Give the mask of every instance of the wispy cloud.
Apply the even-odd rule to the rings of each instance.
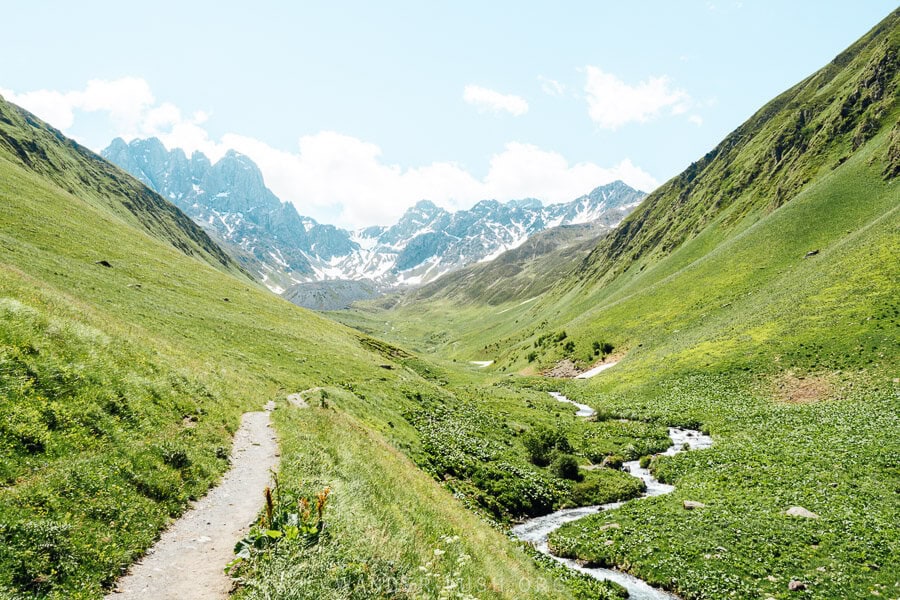
[[[514,116],[521,116],[528,112],[529,106],[526,100],[518,96],[509,94],[505,94],[489,89],[475,85],[470,84],[465,86],[463,96],[464,101],[471,105],[476,106],[479,110],[496,113],[506,112]]]
[[[653,77],[633,85],[628,84],[617,77],[594,66],[588,66],[585,70],[587,74],[585,88],[590,118],[601,128],[614,130],[633,122],[644,123],[658,117],[666,109],[672,114],[684,114],[692,104],[691,96],[685,91],[674,87],[670,79],[665,76]]]
[[[566,90],[565,86],[558,81],[541,75],[542,76],[538,76],[538,81],[540,82],[542,91],[551,96],[561,96],[565,94]]]

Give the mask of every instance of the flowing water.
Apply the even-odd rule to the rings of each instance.
[[[621,507],[622,501],[600,505],[565,509],[546,515],[528,520],[512,529],[513,535],[519,539],[533,544],[536,549],[575,570],[601,580],[610,580],[621,585],[627,589],[631,600],[674,600],[677,596],[668,592],[654,588],[645,582],[631,575],[612,569],[583,567],[574,560],[553,556],[548,549],[548,538],[550,534],[564,524],[602,511]],[[696,430],[669,428],[669,436],[674,444],[663,453],[670,456],[687,449],[694,450],[709,448],[712,444],[712,438]],[[660,482],[653,477],[647,469],[640,468],[639,461],[627,461],[622,468],[646,484],[646,491],[642,497],[656,496],[670,493],[675,487]],[[585,405],[576,403],[557,393],[551,391],[551,395],[559,401],[573,404],[579,408],[577,415],[586,417],[594,414],[594,410]]]

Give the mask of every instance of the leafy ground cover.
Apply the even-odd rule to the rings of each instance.
[[[686,598],[719,598],[733,593],[743,598],[794,597],[787,585],[793,580],[803,582],[808,596],[831,599],[895,594],[900,566],[898,562],[900,470],[897,463],[900,422],[896,408],[900,386],[889,380],[860,374],[835,383],[834,394],[817,402],[789,403],[774,401],[769,386],[749,374],[688,375],[637,389],[604,393],[584,389],[584,396],[615,410],[637,411],[666,419],[678,419],[675,415],[702,414],[704,427],[712,433],[716,443],[711,449],[656,459],[653,467],[659,480],[677,484],[674,494],[644,500],[564,526],[551,537],[551,544],[561,555],[574,556],[599,564],[624,566],[650,582],[675,590]],[[800,506],[819,516],[808,519],[785,514],[793,506]],[[686,500],[702,502],[706,507],[688,511],[681,505]],[[619,528],[604,527],[610,523],[620,524]]]

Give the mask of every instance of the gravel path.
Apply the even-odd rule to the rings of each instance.
[[[119,580],[115,590],[105,598],[118,600],[136,598],[159,600],[206,600],[227,598],[233,585],[222,569],[233,557],[233,547],[255,520],[263,504],[263,489],[272,482],[270,470],[277,467],[279,455],[276,438],[270,424],[270,412],[248,412],[243,415],[241,425],[234,438],[232,453],[232,465],[221,482],[169,527],[141,561],[132,566],[128,574]]]

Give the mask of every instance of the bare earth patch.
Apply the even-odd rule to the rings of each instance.
[[[784,403],[802,404],[822,401],[832,396],[833,386],[826,375],[813,375],[797,376],[790,371],[777,378],[774,382],[774,395],[777,400]]]
[[[569,359],[562,359],[551,369],[543,374],[546,375],[544,376],[558,378],[575,378],[581,371],[575,364],[574,362]]]
[[[245,534],[262,507],[264,487],[271,484],[270,470],[278,465],[277,441],[270,424],[270,412],[248,412],[243,415],[241,427],[235,434],[232,451],[232,464],[221,483],[196,503],[164,532],[159,540],[138,563],[132,566],[128,574],[119,580],[113,593],[107,595],[107,599],[141,598],[159,600],[216,600],[228,598],[233,583],[223,569],[233,557],[233,545]]]
[[[584,370],[580,368],[571,359],[563,359],[557,362],[555,366],[549,370],[546,371],[542,374],[547,377],[560,378],[571,378],[586,379],[594,376],[617,364],[624,354],[618,353],[614,355],[610,355],[601,361],[593,365],[590,369]]]

